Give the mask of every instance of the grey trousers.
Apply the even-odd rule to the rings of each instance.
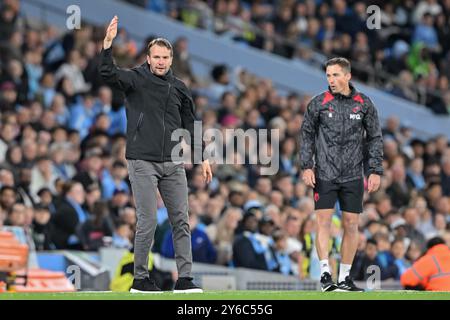
[[[192,265],[191,236],[188,218],[188,194],[186,174],[183,164],[176,164],[172,162],[153,162],[142,160],[128,160],[128,170],[137,212],[137,221],[134,245],[134,279],[143,279],[149,276],[148,269],[148,256],[154,240],[154,236],[157,224],[156,211],[157,213],[157,192],[158,188],[168,212],[169,221],[172,227],[172,235],[173,239],[176,263],[179,277],[190,277]]]

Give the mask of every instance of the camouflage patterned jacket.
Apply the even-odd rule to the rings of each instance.
[[[363,176],[364,151],[367,147],[368,159],[368,174],[374,173],[382,175],[383,145],[381,129],[376,108],[367,96],[359,92],[350,84],[351,92],[349,96],[338,94],[332,94],[330,90],[314,97],[308,105],[301,128],[301,148],[300,153],[301,169],[314,169],[316,178],[327,181],[333,181],[339,183],[355,180]]]

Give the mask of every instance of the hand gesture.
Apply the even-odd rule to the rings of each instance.
[[[315,180],[315,174],[313,170],[311,169],[305,169],[303,173],[302,179],[306,185],[312,188],[316,187],[315,186],[316,181]]]
[[[211,167],[209,163],[209,160],[204,160],[202,164],[202,174],[203,178],[206,183],[210,183],[212,179],[212,172]]]
[[[117,35],[118,20],[118,16],[114,16],[109,25],[106,31],[106,34],[104,40],[104,47],[105,49],[110,47],[112,43],[112,42]]]

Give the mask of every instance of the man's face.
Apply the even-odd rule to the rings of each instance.
[[[147,61],[150,66],[151,71],[156,75],[161,76],[166,74],[169,70],[172,64],[172,60],[173,58],[170,50],[166,47],[157,45],[153,45],[150,50],[150,55],[147,55]]]
[[[402,241],[396,241],[392,246],[392,253],[396,259],[403,259],[406,252],[405,247]]]
[[[252,232],[256,232],[258,228],[258,221],[256,217],[255,216],[251,216],[250,218],[249,216],[245,222],[245,230]]]
[[[345,71],[341,66],[337,65],[331,65],[327,67],[326,72],[327,80],[333,94],[334,93],[340,93],[342,94],[348,86],[348,84],[351,78],[351,74],[350,73]]]
[[[26,221],[26,209],[24,205],[20,204],[15,204],[11,213],[10,214],[9,218],[12,225],[15,226],[24,226]]]
[[[2,194],[0,200],[1,203],[4,207],[9,208],[16,202],[16,194],[11,190],[5,190]]]

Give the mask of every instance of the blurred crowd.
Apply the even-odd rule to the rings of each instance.
[[[124,154],[126,119],[123,93],[103,84],[97,70],[105,27],[83,25],[83,29],[62,33],[51,26],[33,25],[21,14],[19,0],[5,0],[0,11],[0,225],[23,227],[36,250],[71,249],[94,251],[104,246],[132,248],[136,215]],[[279,172],[275,175],[262,175],[263,163],[249,164],[249,150],[232,153],[233,165],[213,164],[214,180],[208,185],[204,184],[199,165],[186,164],[189,192],[189,213],[194,261],[234,267],[245,267],[295,275],[302,278],[319,279],[320,273],[314,242],[316,223],[312,193],[299,178],[299,132],[307,104],[311,97],[295,94],[281,95],[268,79],[258,78],[242,68],[231,69],[225,65],[212,65],[210,81],[199,80],[191,69],[187,39],[179,38],[174,41],[173,71],[192,90],[198,119],[203,119],[203,130],[216,129],[224,133],[225,144],[234,142],[225,129],[278,129],[278,136],[252,142],[271,152],[279,152]],[[399,119],[391,117],[383,125],[385,168],[381,190],[374,194],[364,196],[364,211],[361,216],[359,245],[353,271],[357,280],[367,278],[367,265],[379,265],[383,279],[398,279],[401,273],[424,252],[426,240],[439,234],[450,246],[450,151],[448,139],[444,134],[424,141],[415,136],[412,129],[401,125]],[[140,45],[129,38],[126,30],[122,28],[113,44],[114,57],[118,66],[129,67],[145,62],[145,45],[152,36]],[[153,250],[166,257],[174,256],[167,210],[158,196],[157,228]],[[340,210],[337,203],[333,223],[330,251],[333,268],[339,267],[341,232]],[[273,139],[280,137],[279,150],[272,150]]]
[[[191,0],[187,1],[167,0],[125,0],[165,15],[191,26],[210,30],[223,37],[230,38],[243,44],[271,52],[288,58],[321,66],[329,58],[339,56],[347,57],[353,64],[353,77],[379,87],[397,96],[425,105],[436,113],[450,115],[450,92],[448,85],[450,74],[449,54],[450,32],[450,0],[424,0],[391,1],[379,0],[369,1],[349,0],[270,0],[250,1],[228,0]],[[379,9],[371,9],[367,11],[369,5],[377,5]]]

